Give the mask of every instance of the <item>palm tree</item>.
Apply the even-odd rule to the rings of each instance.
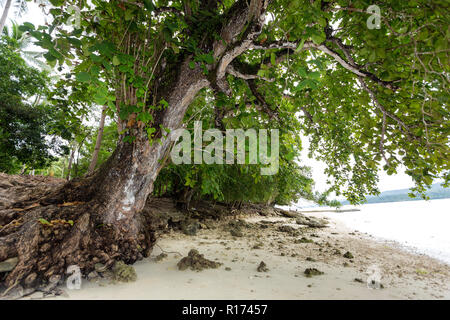
[[[14,14],[16,17],[20,17],[23,13],[27,11],[28,8],[25,0],[6,0],[6,1],[0,21],[0,34],[2,34],[6,21],[8,15],[11,8],[11,5],[14,9]],[[5,2],[5,0],[0,0],[0,5],[3,5]]]
[[[19,25],[13,20],[10,27],[6,26],[4,27],[2,35],[14,39],[17,44],[15,51],[21,54],[22,56],[29,64],[37,66],[43,70],[50,71],[51,68],[41,59],[43,56],[43,52],[30,50],[28,48],[32,45],[31,36],[27,33],[25,33],[19,29]]]

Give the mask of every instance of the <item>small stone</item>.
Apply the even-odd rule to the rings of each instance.
[[[187,222],[182,224],[181,228],[183,233],[187,235],[193,236],[197,234],[197,232],[200,228],[200,223],[196,221],[187,221]]]
[[[135,269],[131,265],[127,265],[123,262],[118,260],[115,264],[113,269],[114,279],[115,280],[123,282],[132,282],[136,281],[137,277],[137,275]]]
[[[305,268],[304,275],[305,273],[306,277],[310,277],[318,275],[323,275],[324,273],[324,272],[317,270],[319,269],[313,268],[307,268],[306,270]]]
[[[230,230],[230,234],[233,236],[238,237],[243,237],[243,234],[241,230],[237,228],[234,228]]]
[[[342,256],[348,259],[353,259],[354,257],[351,252],[348,251]]]
[[[307,256],[306,261],[315,262],[316,262],[316,260],[310,257],[308,257]]]
[[[227,271],[231,271],[232,269],[229,267],[225,267],[226,272]]]
[[[157,256],[155,258],[156,261],[159,262],[163,260],[169,256],[165,253],[162,253]]]
[[[354,281],[356,282],[363,283],[363,280],[359,278],[355,278]]]
[[[258,267],[257,266],[257,271],[260,272],[268,272],[269,270],[267,266],[264,261],[261,261]]]
[[[183,271],[189,268],[192,270],[197,271],[202,271],[203,269],[212,268],[217,268],[222,264],[218,262],[212,261],[207,259],[195,249],[191,249],[188,254],[188,256],[183,258],[179,261],[177,265],[179,270]]]

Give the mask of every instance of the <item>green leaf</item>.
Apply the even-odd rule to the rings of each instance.
[[[107,98],[103,93],[99,92],[97,92],[93,97],[95,103],[99,105],[103,105],[106,104],[107,100]]]
[[[302,39],[298,47],[296,48],[295,53],[297,53],[301,51],[304,45],[305,41],[305,39]]]
[[[120,63],[120,61],[118,57],[116,56],[114,56],[112,62],[114,66],[118,66]]]
[[[136,120],[141,121],[145,123],[148,123],[153,121],[153,116],[148,112],[143,112],[139,113],[136,119]]]
[[[76,77],[77,81],[82,82],[89,82],[91,80],[91,76],[86,72],[80,72],[76,74]]]
[[[35,30],[35,26],[32,23],[26,22],[24,23],[22,24],[24,25],[19,26],[19,30],[23,32],[27,32],[30,31]]]
[[[318,45],[324,42],[326,38],[325,34],[322,31],[321,33],[317,33],[312,35],[311,38],[314,43]]]
[[[41,224],[46,225],[51,225],[51,223],[45,219],[43,218],[39,218],[39,220],[38,220]]]
[[[309,72],[308,77],[315,80],[319,80],[320,76],[320,72],[316,71],[310,73]]]
[[[154,11],[155,7],[153,3],[153,1],[149,0],[144,0],[144,6],[147,10],[151,12]]]
[[[276,56],[274,52],[272,52],[270,57],[271,61],[270,59],[272,65],[275,66],[276,64]]]

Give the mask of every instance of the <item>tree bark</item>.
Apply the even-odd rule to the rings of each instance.
[[[76,148],[74,147],[76,146],[73,146],[71,152],[68,164],[68,170],[66,178],[66,180],[69,180],[70,178],[71,170],[74,157]]]
[[[102,139],[103,135],[106,113],[107,106],[103,106],[102,111],[97,136],[96,143],[92,157],[90,164],[88,168],[87,174],[91,174],[94,170],[96,166],[98,160],[98,156],[101,146]]]
[[[1,17],[0,22],[0,36],[2,35],[4,26],[5,26],[6,20],[7,17],[11,6],[12,0],[7,0],[6,4]]]

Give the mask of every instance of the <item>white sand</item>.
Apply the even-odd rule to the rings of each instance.
[[[217,269],[210,269],[197,272],[189,270],[179,271],[176,266],[181,256],[171,253],[164,261],[156,262],[154,257],[162,252],[156,246],[151,257],[134,264],[139,279],[134,283],[110,284],[104,281],[91,282],[83,279],[82,290],[65,290],[67,294],[52,299],[450,299],[450,267],[428,257],[415,255],[401,250],[392,244],[376,242],[361,234],[351,234],[342,225],[332,222],[330,228],[312,231],[320,237],[304,236],[320,244],[312,243],[293,243],[294,238],[278,231],[273,227],[266,229],[245,229],[245,237],[235,238],[221,228],[211,230],[205,229],[200,231],[198,235],[193,237],[174,232],[164,235],[157,244],[166,251],[179,252],[185,257],[191,248],[197,248],[207,259],[220,261],[224,264]],[[369,289],[366,284],[367,268],[375,263],[381,268],[383,276],[381,281],[385,289]],[[245,219],[250,222],[261,220],[278,220],[296,227],[292,219],[254,217]],[[305,268],[318,268],[326,274],[307,278],[303,273]],[[255,271],[260,261],[264,261],[270,269],[267,273]],[[352,263],[341,255],[348,250],[355,256]],[[258,241],[264,244],[260,249],[251,249]],[[305,261],[306,257],[313,257],[317,262]],[[332,253],[338,248],[342,253],[340,256]],[[355,278],[363,279],[363,283],[355,282]],[[351,266],[343,267],[344,262],[348,262]],[[230,267],[232,271],[226,271],[224,267]]]

